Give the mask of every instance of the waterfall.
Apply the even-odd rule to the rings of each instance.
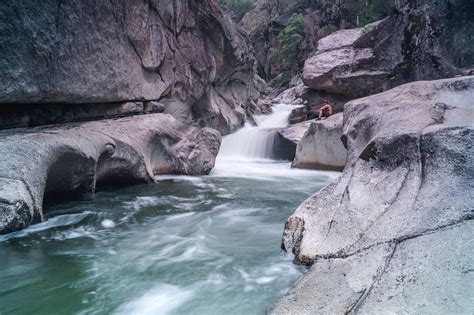
[[[274,158],[274,149],[277,138],[277,129],[288,126],[288,118],[291,112],[295,107],[294,105],[282,104],[278,104],[273,107],[273,113],[269,115],[256,116],[255,119],[257,126],[247,125],[235,133],[224,137],[218,159],[233,160],[249,160],[270,159]]]

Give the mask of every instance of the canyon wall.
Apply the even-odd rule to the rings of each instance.
[[[137,0],[125,1],[99,0],[74,1],[45,0],[40,3],[32,0],[8,0],[0,2],[0,74],[0,120],[15,126],[35,126],[34,117],[41,115],[46,116],[45,121],[51,123],[95,118],[102,115],[101,110],[105,104],[121,106],[125,102],[160,101],[165,107],[166,112],[183,121],[187,121],[196,125],[214,127],[225,133],[229,133],[242,125],[248,107],[258,95],[253,84],[255,64],[252,49],[236,25],[228,15],[207,1],[187,0]],[[76,117],[70,105],[92,104],[97,113],[89,117]],[[135,114],[131,111],[122,114]]]

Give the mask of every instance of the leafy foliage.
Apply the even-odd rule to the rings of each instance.
[[[347,16],[355,25],[359,26],[368,24],[376,21],[382,18],[387,15],[390,10],[391,4],[392,6],[392,1],[386,0],[344,0],[342,6],[343,10],[345,11]]]
[[[325,36],[330,35],[332,33],[336,32],[338,29],[338,27],[333,24],[329,24],[323,27],[324,33]]]
[[[248,11],[252,10],[255,6],[255,0],[218,0],[219,4],[226,7],[233,13],[233,17],[235,21],[239,22]]]
[[[277,38],[280,46],[280,49],[278,58],[280,62],[285,62],[289,63],[294,62],[297,56],[298,52],[298,48],[300,44],[304,38],[304,17],[301,13],[299,14],[295,14],[290,18],[289,23],[279,34]]]

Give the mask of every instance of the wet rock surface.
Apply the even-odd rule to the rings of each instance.
[[[474,108],[472,101],[474,93],[474,76],[453,79],[415,82],[379,94],[349,102],[344,109],[343,139],[348,150],[347,166],[340,178],[304,202],[288,220],[284,231],[282,247],[296,254],[296,262],[314,266],[273,309],[273,313],[282,314],[291,308],[293,312],[305,314],[317,311],[338,312],[375,313],[388,310],[411,313],[441,311],[460,313],[472,313],[472,265],[468,260],[472,255],[473,217],[473,155]]]
[[[325,170],[334,170],[339,171],[343,170],[346,164],[347,156],[347,151],[343,145],[341,138],[343,130],[343,116],[341,112],[321,121],[315,121],[305,122],[309,125],[307,129],[300,139],[297,144],[295,159],[293,161],[292,166],[296,168],[316,169]]]
[[[140,183],[153,182],[154,175],[171,174],[201,175],[209,173],[213,167],[220,145],[221,137],[217,130],[208,128],[198,129],[184,124],[167,114],[151,114],[118,119],[24,129],[5,130],[0,132],[0,153],[2,160],[0,171],[0,234],[15,231],[42,220],[42,207],[44,199],[54,198],[70,199],[86,193],[94,192],[96,188]]]
[[[251,48],[231,18],[223,11],[214,8],[206,1],[184,0],[162,1],[68,1],[47,0],[39,6],[37,2],[30,0],[18,2],[7,0],[0,3],[0,32],[5,35],[0,38],[0,82],[2,107],[14,108],[15,104],[36,104],[38,108],[45,104],[91,104],[158,101],[165,105],[166,111],[182,121],[193,120],[202,125],[216,128],[226,134],[243,125],[246,110],[256,93],[253,82],[255,62]]]

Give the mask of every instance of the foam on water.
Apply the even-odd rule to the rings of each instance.
[[[138,211],[139,210],[145,207],[158,206],[156,205],[165,204],[166,202],[166,197],[146,196],[139,196],[141,197],[137,197],[135,201],[129,202],[125,202],[125,205],[130,208]]]
[[[9,258],[3,260],[0,276],[0,304],[7,314],[37,313],[47,302],[49,314],[263,314],[268,306],[279,298],[304,271],[303,267],[292,264],[292,255],[282,253],[280,249],[281,235],[285,220],[304,199],[328,183],[339,173],[292,170],[289,162],[276,162],[268,159],[267,143],[271,143],[272,128],[285,126],[291,105],[275,106],[274,114],[257,118],[258,127],[247,126],[239,133],[225,137],[215,168],[209,176],[194,177],[184,176],[158,176],[156,184],[130,187],[118,191],[97,193],[95,199],[55,207],[54,216],[44,223],[13,234],[17,236],[0,243],[0,252]],[[241,150],[248,145],[253,148],[248,151]]]
[[[218,163],[222,160],[244,161],[253,160],[270,160],[273,156],[273,151],[276,134],[276,128],[281,128],[288,125],[288,117],[290,113],[295,107],[294,105],[280,104],[273,106],[273,114],[257,117],[256,120],[257,126],[253,126],[248,124],[243,128],[236,132],[223,138],[220,152],[218,158]]]
[[[44,222],[37,224],[31,226],[26,229],[16,232],[4,235],[0,235],[0,242],[5,241],[16,238],[20,238],[36,234],[53,229],[58,228],[66,227],[78,224],[89,219],[96,217],[95,213],[88,211],[84,212],[75,214],[64,215],[60,215],[52,218]]]
[[[116,226],[115,222],[109,219],[104,219],[101,223],[101,225],[105,228],[114,228]]]
[[[138,298],[128,302],[121,306],[116,312],[116,314],[131,315],[165,315],[172,311],[191,298],[193,294],[193,291],[183,289],[173,285],[166,284],[162,284],[150,290]]]

